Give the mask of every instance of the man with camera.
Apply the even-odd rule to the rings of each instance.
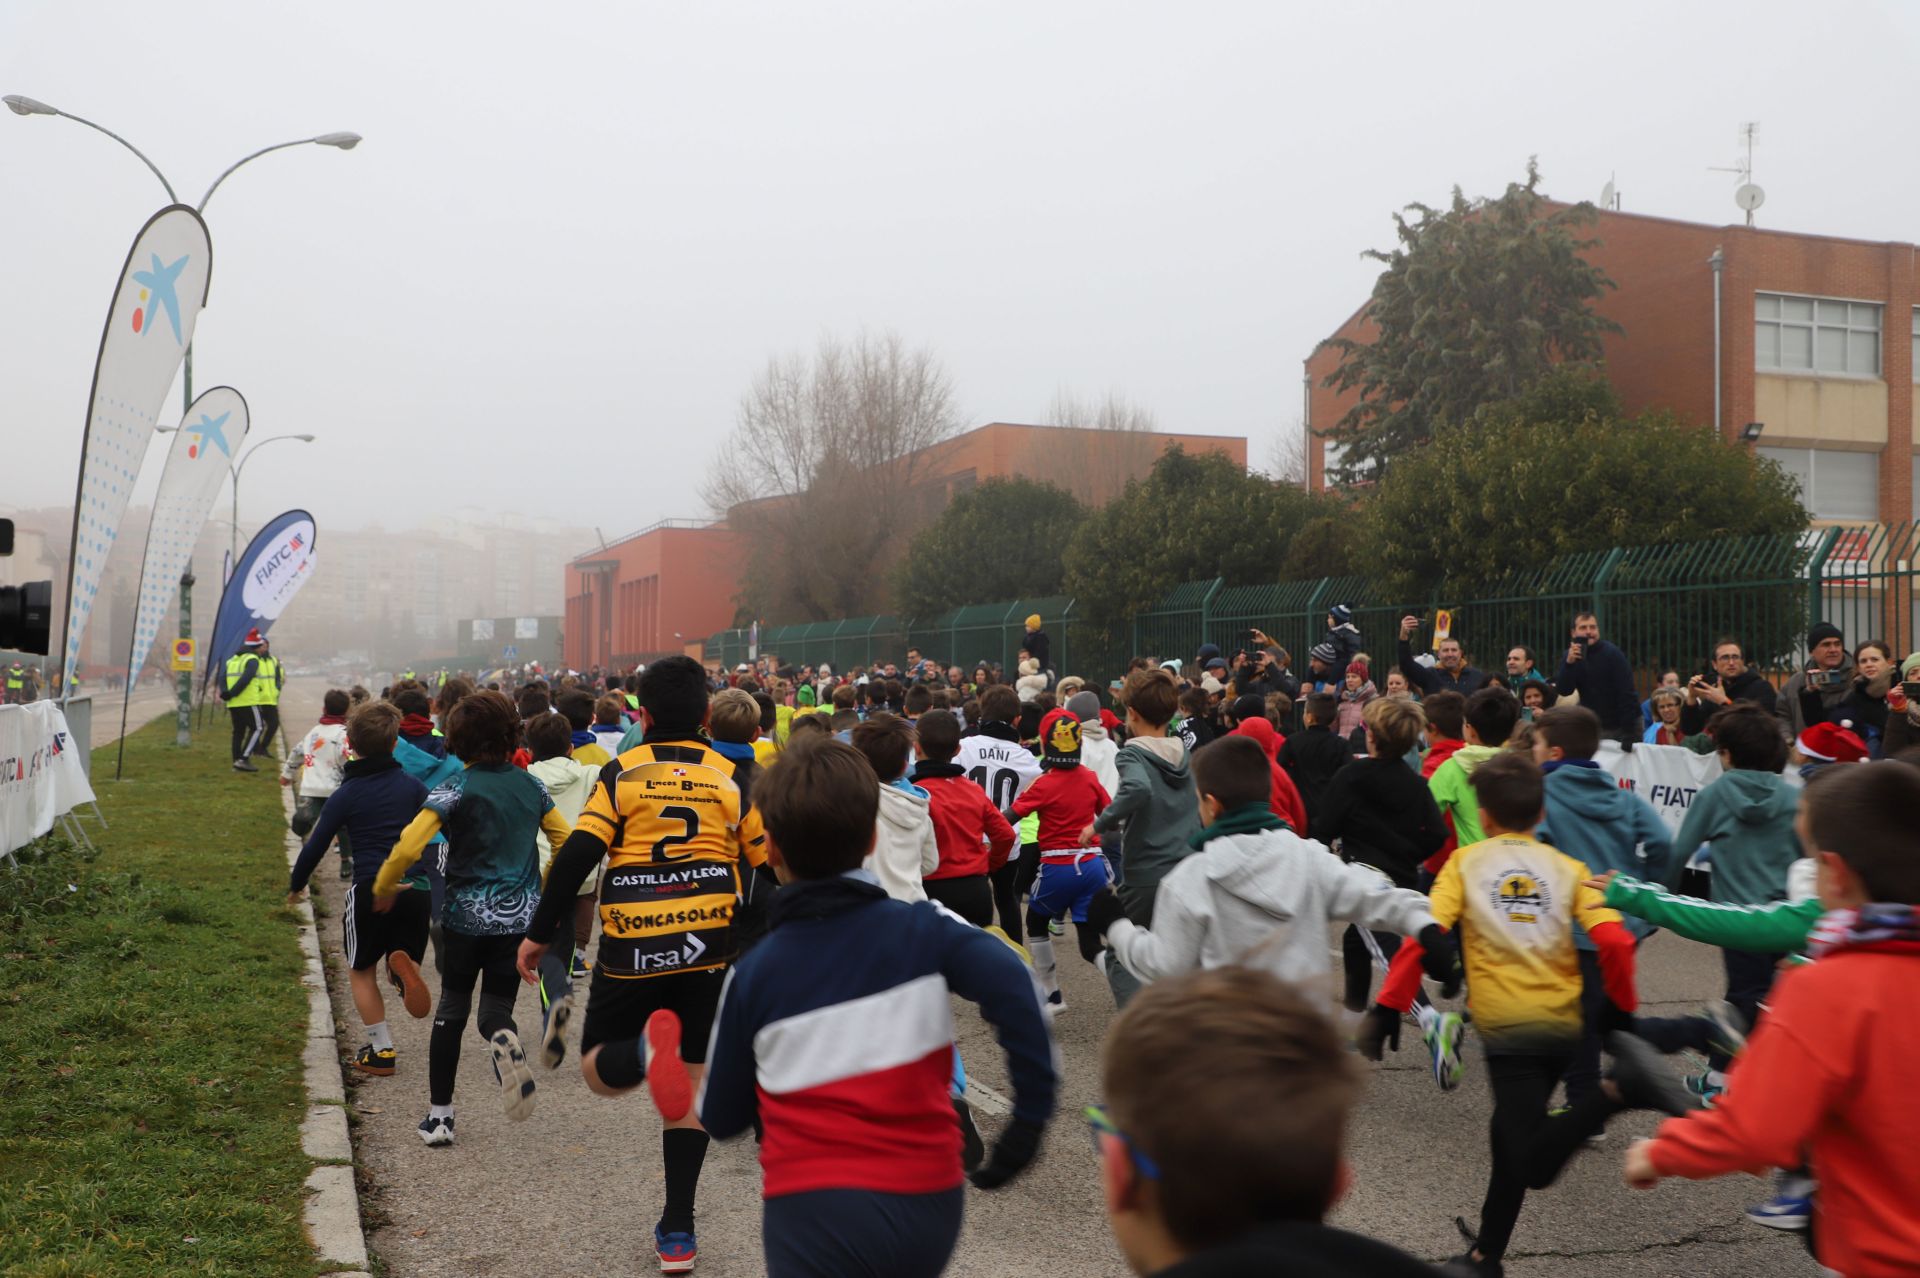
[[[1853,658],[1847,649],[1840,628],[1823,620],[1810,627],[1807,637],[1808,665],[1789,680],[1778,699],[1775,710],[1790,740],[1796,740],[1808,725],[1801,698],[1803,690],[1814,690],[1821,706],[1830,711],[1846,700],[1851,693],[1853,681]]]
[[[1563,697],[1578,692],[1581,705],[1597,714],[1601,722],[1603,735],[1628,746],[1641,742],[1644,724],[1631,664],[1620,649],[1600,639],[1597,617],[1592,612],[1581,612],[1575,616],[1570,644],[1553,684],[1558,694]]]
[[[1776,693],[1765,678],[1746,664],[1742,647],[1736,639],[1725,636],[1716,642],[1708,668],[1690,678],[1685,689],[1685,703],[1681,713],[1680,728],[1683,735],[1690,736],[1703,732],[1707,721],[1720,709],[1739,701],[1746,701],[1760,705],[1770,713],[1777,713]]]

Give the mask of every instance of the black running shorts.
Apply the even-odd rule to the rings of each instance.
[[[348,964],[355,972],[371,969],[390,952],[405,951],[418,963],[423,961],[428,939],[431,899],[429,891],[407,888],[398,894],[390,911],[381,914],[373,908],[372,880],[354,884],[346,895],[343,935]]]
[[[690,1064],[704,1064],[726,969],[719,969],[636,978],[613,977],[596,966],[591,977],[580,1047],[582,1055],[599,1043],[638,1039],[653,1012],[664,1009],[677,1013],[682,1025],[681,1059]]]

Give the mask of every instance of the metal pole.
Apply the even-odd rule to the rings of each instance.
[[[190,667],[177,673],[177,686],[176,745],[180,747],[191,746],[192,687],[193,671]],[[180,582],[179,637],[189,641],[192,637],[191,593],[195,580],[190,567],[182,575]]]

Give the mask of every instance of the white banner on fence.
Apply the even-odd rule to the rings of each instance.
[[[24,706],[0,706],[0,856],[11,852],[51,830],[58,818],[95,798],[81,764],[81,754],[75,747],[65,718],[56,702],[43,701]]]
[[[1698,792],[1722,775],[1723,770],[1717,754],[1701,754],[1681,746],[1639,745],[1628,752],[1608,745],[1597,759],[1627,787],[1646,800],[1672,832],[1676,834]]]

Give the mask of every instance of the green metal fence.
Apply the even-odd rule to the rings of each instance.
[[[1722,635],[1740,640],[1754,665],[1781,679],[1804,659],[1806,628],[1817,619],[1838,625],[1850,645],[1884,638],[1900,656],[1920,646],[1920,524],[1829,526],[1799,534],[1599,549],[1563,556],[1542,569],[1515,573],[1492,589],[1462,591],[1441,582],[1408,598],[1388,595],[1363,576],[1229,586],[1223,578],[1183,583],[1122,627],[1098,627],[1064,597],[969,606],[927,619],[868,618],[762,629],[759,650],[795,665],[828,663],[837,670],[903,660],[908,647],[968,670],[986,660],[1012,671],[1028,614],[1039,613],[1052,642],[1053,666],[1102,683],[1120,676],[1130,655],[1188,659],[1202,643],[1214,643],[1230,657],[1259,630],[1290,651],[1299,670],[1334,604],[1349,606],[1375,664],[1392,661],[1400,617],[1413,613],[1429,626],[1437,609],[1448,609],[1470,663],[1499,672],[1510,647],[1529,646],[1549,671],[1558,665],[1575,611],[1595,611],[1604,636],[1628,653],[1649,687],[1661,669],[1698,670]],[[708,640],[707,657],[730,666],[748,659],[748,631],[732,629]]]

